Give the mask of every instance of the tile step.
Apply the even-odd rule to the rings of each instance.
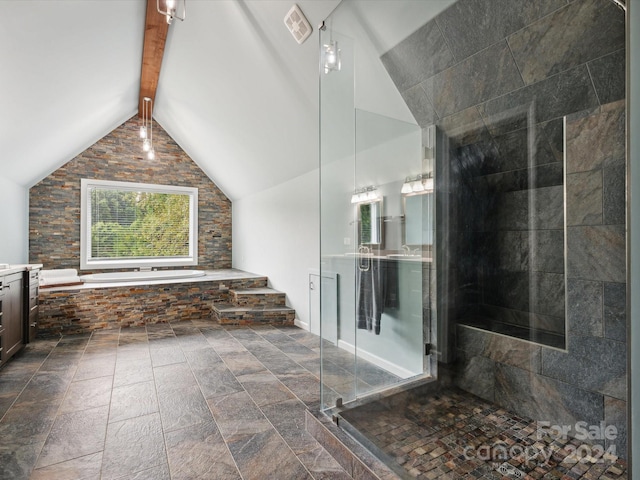
[[[286,294],[282,292],[266,287],[264,288],[258,288],[230,290],[231,301],[238,306],[286,306]]]
[[[294,325],[295,310],[286,306],[241,306],[229,304],[213,304],[213,316],[221,325]]]

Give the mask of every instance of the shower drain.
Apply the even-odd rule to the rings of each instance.
[[[496,470],[501,474],[509,478],[515,479],[519,479],[525,476],[524,472],[523,472],[512,465],[506,462],[497,467]]]

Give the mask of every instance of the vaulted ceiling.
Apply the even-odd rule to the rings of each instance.
[[[299,46],[284,25],[283,18],[295,0],[187,0],[187,17],[184,22],[174,21],[168,32],[154,108],[154,118],[233,201],[315,169],[318,161],[318,25],[339,4],[339,0],[297,0],[314,29],[313,35]],[[4,0],[0,46],[0,176],[19,185],[30,187],[138,112],[146,0]],[[452,0],[406,0],[405,15],[388,16],[388,8],[398,8],[392,0],[375,0],[361,10],[385,19],[380,48],[389,48],[424,22],[414,12],[430,3],[440,9]]]
[[[169,29],[154,111],[155,119],[233,200],[301,174],[316,166],[317,124],[317,36],[299,46],[282,22],[293,1],[187,0],[187,20],[174,22]],[[15,183],[30,187],[135,114],[138,108],[146,0],[11,0],[3,2],[3,25],[0,29],[0,92],[0,175]],[[314,27],[338,4],[338,0],[305,0],[298,2]],[[274,157],[276,150],[282,162],[276,169],[265,159]]]

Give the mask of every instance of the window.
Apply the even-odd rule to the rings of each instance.
[[[197,218],[198,192],[196,188],[82,179],[81,186],[81,269],[97,269],[197,265]]]

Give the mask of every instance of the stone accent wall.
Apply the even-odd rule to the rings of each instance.
[[[624,458],[626,445],[626,347],[624,102],[625,86],[625,14],[608,0],[533,0],[525,2],[500,2],[493,0],[459,0],[380,58],[417,121],[424,128],[435,124],[448,141],[439,145],[436,186],[440,219],[447,218],[447,230],[438,224],[438,279],[444,283],[438,293],[439,327],[454,331],[459,364],[455,380],[460,387],[524,416],[563,425],[574,425],[579,419],[595,425],[602,421],[617,426],[619,437],[613,442]],[[541,342],[541,331],[565,351],[490,332],[496,323],[524,329],[519,338]],[[564,167],[563,121],[568,115],[566,186]],[[483,327],[479,329],[460,325],[460,321]]]
[[[447,136],[447,167],[439,169],[441,181],[449,187],[439,196],[453,231],[443,241],[447,246],[450,288],[449,320],[496,328],[523,336],[544,331],[536,340],[563,347],[565,328],[563,201],[563,116],[624,98],[624,13],[609,0],[534,0],[527,2],[497,2],[493,0],[460,0],[386,53],[381,58],[418,123],[424,128],[434,124]]]
[[[42,263],[45,269],[68,268],[80,269],[80,182],[81,178],[198,187],[198,259],[199,267],[213,269],[230,268],[232,244],[231,202],[210,179],[158,124],[154,122],[154,146],[156,154],[155,160],[147,160],[142,154],[141,143],[138,132],[140,124],[139,118],[135,116],[31,188],[29,194],[29,258],[31,263]]]
[[[459,325],[457,340],[459,367],[456,383],[462,388],[529,418],[573,426],[580,420],[596,426],[602,421],[617,428],[617,439],[593,442],[608,447],[614,445],[619,456],[626,457],[627,440],[626,245],[626,213],[625,104],[623,100],[568,116],[566,122],[566,179],[567,339],[566,351],[507,338]]]
[[[145,325],[149,323],[162,323],[186,320],[212,319],[212,307],[214,302],[229,302],[231,289],[264,288],[267,284],[267,277],[253,277],[210,281],[199,281],[149,285],[83,288],[69,288],[50,290],[41,288],[39,294],[39,323],[38,334],[46,336],[64,334],[87,333],[97,329],[104,329]]]

